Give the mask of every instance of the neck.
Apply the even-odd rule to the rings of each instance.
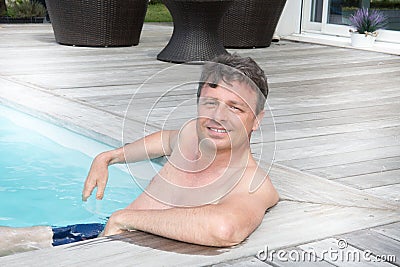
[[[208,168],[210,170],[212,170],[229,167],[235,168],[236,167],[242,167],[247,165],[251,156],[250,147],[242,149],[236,149],[233,151],[232,149],[218,150],[217,151],[213,150],[201,150],[201,157],[198,163],[202,164],[206,161],[210,162],[210,158],[212,161]]]

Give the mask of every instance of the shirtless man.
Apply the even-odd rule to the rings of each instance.
[[[242,58],[237,55],[224,55],[216,58],[213,63],[209,63],[204,66],[198,93],[198,118],[186,123],[180,130],[165,130],[154,133],[118,149],[101,153],[93,161],[81,196],[85,202],[97,186],[96,199],[102,199],[108,178],[108,166],[116,163],[135,162],[163,156],[167,156],[168,160],[160,171],[152,180],[143,193],[127,207],[112,214],[107,223],[102,234],[106,236],[118,234],[132,230],[139,230],[181,241],[202,245],[224,247],[238,244],[250,235],[260,224],[267,209],[277,203],[278,195],[265,171],[260,168],[251,154],[250,139],[252,132],[257,129],[264,115],[264,106],[268,91],[266,77],[258,65],[251,58]],[[35,229],[42,234],[42,241],[52,236],[52,228],[46,227]]]

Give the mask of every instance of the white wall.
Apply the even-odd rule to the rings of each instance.
[[[300,33],[301,13],[301,9],[302,1],[298,0],[287,0],[283,11],[280,19],[277,26],[275,34],[279,35],[280,36],[285,36],[290,35],[294,33]]]

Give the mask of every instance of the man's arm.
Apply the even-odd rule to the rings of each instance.
[[[176,138],[176,131],[160,131],[149,135],[125,146],[114,150],[103,152],[96,156],[92,163],[88,176],[87,176],[82,194],[82,198],[85,202],[96,186],[97,188],[96,199],[102,199],[103,197],[108,178],[108,166],[113,164],[129,162],[130,163],[149,159],[171,154],[173,145]]]
[[[251,234],[256,229],[263,219],[266,209],[276,204],[278,197],[268,178],[264,183],[269,186],[262,186],[257,192],[250,194],[249,192],[232,194],[218,204],[213,204],[192,208],[174,208],[163,210],[138,210],[126,209],[115,212],[110,218],[105,229],[105,235],[119,234],[127,230],[140,230],[169,238],[196,244],[222,247],[235,245],[241,242]]]

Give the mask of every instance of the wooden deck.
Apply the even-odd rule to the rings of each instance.
[[[323,250],[338,249],[337,242],[343,238],[349,245],[342,251],[355,251],[361,254],[369,250],[375,255],[395,255],[383,263],[363,261],[363,266],[400,266],[400,56],[313,44],[282,41],[267,48],[229,51],[254,58],[263,68],[269,77],[270,91],[268,102],[272,115],[267,116],[260,131],[252,140],[253,149],[267,167],[272,158],[271,149],[276,145],[275,160],[271,170],[271,177],[281,196],[281,201],[267,213],[261,227],[243,243],[231,249],[216,249],[185,244],[138,232],[125,235],[8,256],[0,258],[1,266],[64,266],[85,265],[89,266],[111,264],[118,266],[204,265],[231,266],[289,266],[293,263],[323,266],[353,266],[354,262],[324,257],[323,261],[313,262],[283,261],[276,258],[262,262],[254,256],[267,245],[269,249],[281,249],[287,252],[313,250],[320,256]],[[197,78],[198,65],[175,65],[155,60],[157,54],[166,44],[172,31],[171,25],[145,24],[140,44],[136,47],[114,48],[91,48],[64,46],[55,43],[51,25],[0,25],[0,102],[115,146],[142,136],[144,131],[160,129],[166,120],[169,128],[188,120],[194,108],[193,99],[195,87],[191,82]],[[148,109],[156,105],[151,114]],[[122,131],[125,139],[121,141]]]

